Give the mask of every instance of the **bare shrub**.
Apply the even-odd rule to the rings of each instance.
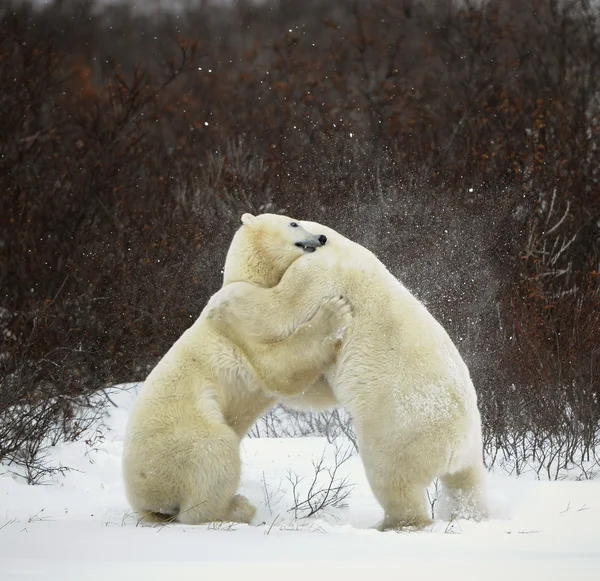
[[[183,16],[135,14],[122,5],[95,11],[91,3],[68,0],[35,8],[26,2],[4,2],[0,8],[0,327],[3,341],[0,350],[0,459],[9,459],[22,444],[56,425],[67,425],[66,438],[79,434],[74,415],[96,390],[112,383],[141,380],[219,288],[226,249],[242,212],[275,211],[327,223],[374,251],[446,327],[469,365],[479,396],[489,463],[502,457],[556,477],[595,459],[600,408],[598,403],[600,228],[600,110],[599,7],[589,2],[541,0],[518,4],[497,0],[475,3],[444,3],[415,0],[291,3],[191,5]],[[346,417],[335,412],[317,417],[299,416],[291,432],[309,429],[332,438],[350,428]],[[260,435],[281,429],[276,411]],[[41,448],[32,443],[26,456],[34,459]]]
[[[357,452],[358,450],[356,436],[351,418],[348,413],[341,409],[318,413],[298,410],[289,408],[283,405],[278,405],[268,411],[259,418],[248,433],[248,437],[272,437],[277,438],[290,437],[325,436],[330,444],[341,436],[347,439]]]
[[[326,465],[325,451],[318,460],[313,460],[314,475],[306,491],[301,491],[303,478],[294,473],[288,472],[287,478],[292,486],[294,505],[287,511],[293,513],[295,519],[312,517],[323,512],[328,508],[342,508],[346,506],[346,500],[350,496],[353,485],[349,483],[348,477],[337,478],[338,469],[354,454],[351,448],[344,449],[336,445],[332,468]]]

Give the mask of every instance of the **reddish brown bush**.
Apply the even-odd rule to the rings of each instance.
[[[197,314],[217,287],[227,246],[242,211],[277,211],[330,224],[375,251],[401,280],[417,293],[450,331],[470,366],[480,396],[487,444],[510,455],[516,446],[547,450],[548,438],[563,438],[571,460],[596,446],[600,406],[598,400],[600,180],[599,13],[584,2],[490,0],[482,6],[409,0],[340,2],[204,5],[183,15],[136,16],[121,6],[95,13],[88,3],[66,1],[37,11],[21,2],[4,6],[0,31],[0,270],[3,344],[0,374],[0,457],[33,459],[39,447],[19,457],[31,413],[45,413],[50,426],[60,416],[61,436],[76,437],[75,410],[104,384],[140,379]],[[35,442],[48,432],[40,421]]]

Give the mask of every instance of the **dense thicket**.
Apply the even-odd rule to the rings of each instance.
[[[141,15],[119,6],[97,11],[87,2],[65,0],[36,10],[24,2],[4,2],[0,8],[0,303],[0,458],[36,466],[44,436],[75,438],[94,417],[78,412],[99,388],[112,383],[141,379],[201,310],[208,297],[219,288],[226,249],[243,211],[273,211],[326,223],[373,250],[447,327],[470,367],[479,394],[488,451],[512,458],[520,471],[531,464],[555,470],[592,458],[598,436],[600,379],[600,12],[584,0],[491,0],[483,3],[407,0],[237,2],[230,6],[199,5],[177,13]]]

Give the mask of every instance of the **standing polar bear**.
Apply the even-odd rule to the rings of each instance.
[[[122,464],[126,493],[132,508],[151,520],[168,518],[189,524],[217,521],[250,522],[256,510],[243,496],[235,495],[240,479],[239,442],[259,414],[277,401],[273,394],[288,390],[301,391],[305,385],[314,383],[327,366],[333,362],[344,331],[351,319],[349,303],[339,297],[318,301],[313,312],[281,341],[280,333],[262,335],[256,330],[267,316],[282,320],[289,311],[287,304],[279,317],[269,304],[266,309],[247,296],[243,306],[236,306],[235,326],[227,323],[232,304],[229,290],[226,286],[212,297],[198,319],[177,341],[148,376],[136,400],[127,426]],[[275,285],[271,272],[285,272],[292,263],[307,253],[315,251],[327,241],[324,236],[316,237],[294,223],[278,221],[269,228],[262,247],[270,262],[254,262],[253,271]],[[268,290],[248,286],[256,297]],[[244,291],[235,294],[243,297]]]
[[[455,346],[443,328],[417,299],[399,282],[371,252],[329,228],[315,223],[293,221],[310,232],[326,234],[327,245],[315,252],[292,262],[285,271],[278,267],[281,258],[267,243],[271,235],[293,219],[267,213],[256,217],[246,213],[228,251],[223,282],[230,291],[231,307],[227,313],[231,326],[239,325],[250,308],[258,308],[269,315],[259,319],[249,335],[287,337],[299,325],[310,318],[326,296],[341,294],[350,301],[354,319],[348,329],[335,362],[325,370],[325,379],[298,390],[298,383],[278,383],[274,394],[301,404],[305,397],[310,405],[338,403],[346,408],[354,420],[359,450],[372,491],[385,510],[380,530],[406,527],[422,527],[430,523],[424,489],[439,476],[454,506],[453,516],[484,518],[481,423],[476,395],[468,370]],[[247,285],[244,281],[273,288],[267,290]]]

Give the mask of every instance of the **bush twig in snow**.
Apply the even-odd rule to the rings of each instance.
[[[308,518],[315,515],[329,507],[334,508],[341,508],[345,506],[345,502],[349,496],[353,487],[348,481],[348,477],[337,478],[338,469],[354,454],[351,449],[347,448],[343,451],[337,446],[334,457],[334,464],[332,468],[325,464],[325,451],[318,460],[313,460],[314,475],[304,499],[299,486],[303,479],[296,474],[289,471],[287,477],[292,486],[292,492],[295,504],[287,511],[294,513],[294,518]]]

